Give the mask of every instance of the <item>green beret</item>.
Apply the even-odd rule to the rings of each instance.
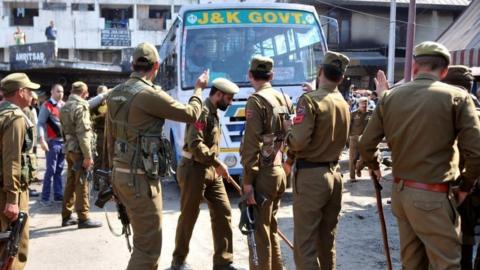
[[[348,66],[350,62],[349,58],[343,54],[334,52],[332,51],[328,51],[325,55],[323,62],[323,65],[328,65],[333,66],[339,69],[343,75],[345,73]]]
[[[239,87],[234,83],[227,79],[223,78],[218,78],[212,81],[212,85],[217,89],[227,94],[237,94],[239,91]]]
[[[414,54],[415,57],[426,56],[440,56],[446,59],[448,65],[451,61],[451,57],[450,53],[447,48],[443,45],[439,43],[430,41],[426,41],[419,44],[415,47]]]
[[[255,71],[269,73],[272,71],[274,63],[273,59],[269,57],[265,57],[260,55],[256,55],[252,57],[250,67],[250,71]]]
[[[463,87],[468,90],[470,90],[473,84],[474,78],[471,70],[469,67],[461,65],[454,65],[448,67],[448,72],[446,76],[442,81],[443,82],[449,84]]]
[[[35,90],[41,87],[39,86],[41,85],[31,82],[28,76],[24,73],[12,73],[7,76],[1,80],[0,85],[1,90],[5,93],[5,94],[14,92],[21,88],[27,88],[31,90]]]
[[[146,42],[145,42],[138,44],[138,45],[134,50],[133,54],[132,59],[133,64],[137,64],[137,62],[140,58],[144,58],[149,61],[147,62],[154,63],[159,62],[160,58],[157,50],[155,46],[150,43]]]
[[[83,92],[83,91],[88,89],[87,85],[83,82],[81,81],[77,81],[72,84],[72,92]]]

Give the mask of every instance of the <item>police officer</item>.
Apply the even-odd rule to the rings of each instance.
[[[338,163],[339,157],[348,137],[348,128],[350,121],[349,106],[337,88],[342,81],[349,62],[348,58],[342,54],[331,52],[327,52],[317,77],[318,89],[302,95],[299,99],[296,114],[291,129],[287,134],[286,141],[289,148],[289,157],[294,157],[297,169],[294,186],[293,204],[294,224],[294,258],[297,269],[336,269],[335,239],[338,217],[341,209],[342,187],[342,177]],[[287,165],[287,173],[291,170]]]
[[[31,92],[32,96],[32,103],[28,106],[23,109],[24,113],[33,124],[33,136],[32,147],[27,154],[29,170],[29,183],[33,182],[37,177],[37,165],[36,148],[36,144],[37,132],[36,130],[37,116],[35,108],[31,107],[34,100],[38,100],[38,96],[35,92]],[[29,187],[29,197],[38,197],[40,194],[36,190]]]
[[[202,111],[202,102],[201,97],[202,89],[206,87],[208,80],[208,73],[204,72],[197,81],[193,95],[187,105],[180,104],[157,86],[152,83],[156,76],[159,69],[159,56],[155,47],[149,43],[141,43],[134,49],[132,65],[133,71],[128,81],[115,87],[107,100],[108,105],[106,128],[108,152],[113,169],[112,183],[116,197],[125,205],[131,224],[133,232],[133,251],[127,269],[157,269],[162,245],[162,196],[159,178],[166,171],[160,171],[160,163],[164,164],[166,158],[160,151],[164,146],[161,139],[165,119],[191,123],[197,121]]]
[[[94,136],[92,129],[88,102],[86,100],[89,94],[87,85],[80,81],[72,83],[71,93],[67,101],[60,111],[60,118],[64,139],[64,147],[68,166],[67,175],[67,182],[65,186],[62,210],[62,226],[68,226],[78,224],[78,229],[102,227],[102,223],[91,220],[88,215],[89,209],[89,195],[87,173],[92,169],[93,163],[93,151],[92,147]],[[78,217],[78,221],[71,216],[74,206]]]
[[[472,270],[473,248],[475,244],[475,228],[480,217],[480,187],[477,179],[477,185],[474,191],[468,195],[461,205],[459,205],[458,210],[460,214],[461,220],[462,244],[461,269],[464,270]],[[448,66],[448,73],[442,81],[443,82],[459,87],[470,93],[472,100],[476,100],[475,96],[471,94],[471,88],[473,84],[474,78],[471,71],[467,66],[460,65]],[[464,158],[460,157],[459,169],[462,171],[464,167]],[[477,248],[477,261],[480,260],[479,256],[480,248]],[[479,269],[480,265],[478,265],[475,269]]]
[[[362,159],[359,159],[358,144],[359,137],[361,136],[368,122],[371,117],[373,110],[367,109],[368,101],[368,97],[361,97],[358,101],[358,107],[356,111],[351,112],[350,121],[349,148],[349,163],[350,179],[352,182],[356,182],[355,173],[359,177],[361,177],[361,171],[364,167]]]
[[[218,159],[221,130],[217,113],[217,109],[225,111],[232,101],[234,94],[238,93],[239,87],[232,82],[223,78],[213,80],[209,96],[204,102],[203,112],[199,120],[193,124],[187,124],[185,135],[185,142],[182,153],[183,157],[177,169],[177,177],[181,194],[181,213],[178,220],[175,241],[175,249],[173,253],[172,269],[189,269],[185,261],[188,254],[188,248],[194,226],[199,213],[199,207],[204,197],[207,201],[211,214],[212,231],[214,244],[213,269],[236,269],[232,266],[233,258],[231,218],[231,209],[228,197],[221,177],[228,178],[228,171],[226,165]]]
[[[377,157],[378,143],[385,137],[391,149],[393,162],[392,171],[394,178],[392,193],[392,210],[397,219],[399,229],[401,256],[403,269],[460,269],[461,247],[459,217],[450,185],[454,179],[458,168],[458,163],[453,145],[456,139],[460,153],[465,159],[465,169],[462,173],[462,180],[457,194],[458,202],[462,202],[480,173],[480,123],[472,100],[466,91],[438,81],[446,76],[451,57],[448,49],[439,43],[426,41],[416,46],[414,52],[413,81],[392,89],[388,94],[381,99],[369,123],[360,140],[359,147],[362,157],[373,173],[381,177]]]
[[[94,162],[94,172],[98,169],[104,168],[104,141],[105,121],[105,117],[107,110],[106,100],[103,100],[100,105],[93,108],[91,110],[92,121],[94,133],[96,134],[96,140],[95,144],[96,150],[96,154]],[[94,190],[100,190],[100,180],[98,176],[94,174],[93,180]],[[102,95],[107,93],[108,89],[105,85],[101,85],[97,87],[97,95]]]
[[[32,91],[41,87],[38,84],[31,82],[27,75],[23,73],[12,73],[1,80],[0,87],[5,99],[0,105],[0,134],[1,142],[0,147],[1,151],[2,187],[0,191],[0,225],[2,233],[8,229],[11,222],[17,220],[19,212],[23,212],[28,213],[29,196],[28,193],[28,176],[27,153],[31,149],[33,140],[33,125],[22,111],[22,109],[30,105],[32,97]],[[12,269],[16,270],[23,269],[27,261],[29,231],[28,218],[20,238],[18,254],[13,263]],[[6,242],[0,243],[0,253],[3,254]]]
[[[282,168],[282,160],[283,156],[282,149],[284,144],[285,128],[283,122],[288,112],[287,98],[271,86],[270,82],[273,78],[273,68],[274,62],[272,58],[261,56],[254,56],[251,61],[248,77],[251,84],[255,91],[247,100],[246,109],[246,118],[244,136],[240,152],[244,172],[243,181],[244,192],[247,196],[247,204],[252,205],[257,204],[254,194],[258,197],[263,197],[267,199],[263,204],[259,204],[254,208],[255,222],[255,236],[259,263],[259,267],[254,267],[251,252],[250,256],[250,269],[282,269],[282,256],[277,231],[277,224],[276,217],[281,197],[286,187],[286,175]]]

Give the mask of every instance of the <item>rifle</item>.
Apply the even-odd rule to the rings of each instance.
[[[5,250],[2,256],[2,262],[0,270],[10,270],[17,254],[19,249],[19,241],[20,243],[22,233],[25,227],[26,222],[28,218],[28,214],[24,212],[20,212],[17,220],[11,223],[9,231],[0,234],[0,241],[7,241]]]
[[[112,226],[105,208],[105,214],[107,222],[109,229],[113,235],[119,237],[125,235],[128,250],[131,252],[132,248],[129,237],[132,235],[131,231],[129,218],[124,205],[120,201],[115,194],[109,180],[108,183],[103,190],[100,191],[97,196],[97,200],[95,201],[95,205],[100,208],[104,208],[105,204],[112,199],[115,199],[118,217],[122,224],[122,229],[121,233],[115,232]],[[101,170],[103,169],[97,169],[95,173],[97,176],[108,179],[111,175],[111,171]]]
[[[254,266],[257,267],[259,266],[259,260],[257,251],[256,247],[255,234],[255,224],[254,209],[253,205],[247,205],[246,200],[244,200],[238,204],[241,211],[241,216],[239,226],[239,228],[242,234],[247,235],[247,240],[250,251],[252,255],[252,261]],[[266,200],[266,198],[256,193],[255,195],[256,201],[262,205]]]
[[[229,175],[226,181],[233,185],[235,189],[239,192],[240,196],[244,195],[243,194],[241,187],[237,184],[235,180]],[[293,250],[293,245],[285,235],[279,228],[277,228],[277,232],[281,239]],[[266,200],[265,197],[262,196],[263,199]],[[262,201],[262,203],[260,205],[264,203],[264,201]],[[256,200],[258,204],[257,197],[256,199]]]
[[[392,270],[392,264],[389,247],[388,237],[385,220],[383,209],[381,193],[381,191],[383,188],[379,182],[379,180],[373,171],[371,171],[371,177],[374,184],[376,194],[377,208],[381,225],[382,237],[383,239],[384,251],[387,261],[387,268],[388,270]]]

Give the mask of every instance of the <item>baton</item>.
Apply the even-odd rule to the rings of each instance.
[[[379,184],[379,180],[373,171],[371,171],[371,177],[374,184],[376,196],[377,205],[377,209],[379,216],[381,227],[383,241],[384,251],[387,261],[387,268],[388,270],[392,270],[392,263],[390,253],[388,238],[387,230],[385,220],[383,209],[381,193],[382,187],[380,183]]]

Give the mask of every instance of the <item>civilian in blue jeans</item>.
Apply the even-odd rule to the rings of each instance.
[[[61,127],[59,118],[60,112],[60,108],[64,105],[63,98],[64,91],[61,85],[56,84],[51,89],[51,96],[49,100],[45,101],[40,110],[38,120],[38,137],[41,147],[46,153],[46,169],[43,182],[42,197],[42,203],[49,203],[50,199],[52,177],[53,179],[53,193],[54,201],[58,202],[62,202],[63,198],[63,193],[62,174],[65,158],[63,151],[63,139],[61,133]]]

